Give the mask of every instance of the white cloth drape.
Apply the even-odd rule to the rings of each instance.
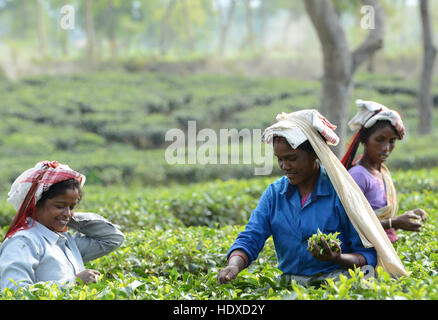
[[[361,190],[337,157],[333,153],[327,144],[318,133],[320,131],[309,120],[309,114],[320,114],[315,110],[305,110],[287,114],[284,113],[278,116],[277,120],[281,120],[264,131],[263,138],[266,143],[271,143],[274,135],[284,136],[286,139],[293,131],[296,135],[297,129],[301,130],[303,135],[307,137],[321,163],[325,168],[351,222],[358,233],[362,242],[365,247],[374,247],[377,253],[378,266],[380,266],[393,277],[407,276],[408,275],[395,250],[387,236],[382,226]]]

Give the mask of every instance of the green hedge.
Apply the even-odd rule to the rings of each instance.
[[[185,185],[176,185],[165,187],[123,187],[119,186],[107,187],[85,185],[83,200],[77,210],[97,212],[122,226],[128,231],[136,231],[139,227],[150,229],[170,227],[195,226],[221,227],[228,225],[239,225],[247,222],[252,211],[256,206],[263,192],[278,177],[264,177],[260,178],[221,181],[221,180]],[[438,167],[430,170],[402,171],[394,171],[392,175],[400,201],[400,209],[406,210],[422,205],[426,205],[428,210],[438,207],[438,203],[431,203],[434,194],[438,192]],[[7,226],[14,215],[13,207],[4,200],[0,204],[0,225]],[[3,200],[7,197],[5,192],[2,196]]]
[[[205,184],[144,189],[138,188],[108,188],[92,186],[86,188],[83,202],[79,210],[93,210],[120,224],[127,236],[126,242],[117,250],[106,256],[87,263],[87,267],[99,270],[103,275],[99,283],[80,286],[65,287],[36,285],[14,292],[7,290],[0,294],[0,299],[341,299],[438,299],[438,275],[437,271],[438,257],[438,194],[437,185],[438,167],[432,170],[398,171],[392,173],[399,195],[401,211],[422,207],[429,214],[421,233],[398,231],[399,240],[393,245],[410,275],[397,280],[378,270],[377,278],[365,279],[360,271],[353,272],[351,279],[342,278],[335,282],[330,281],[321,288],[312,287],[306,288],[296,284],[286,286],[275,281],[281,273],[276,267],[277,263],[272,237],[268,239],[258,259],[231,284],[218,286],[216,278],[218,271],[225,266],[225,255],[237,236],[266,186],[271,182],[273,178],[264,178],[244,180],[216,181]],[[186,227],[183,222],[203,226]],[[217,222],[214,226],[210,227],[212,220]]]
[[[243,227],[226,227],[219,229],[203,227],[180,228],[163,230],[147,230],[128,233],[126,242],[115,252],[86,264],[87,267],[99,270],[103,275],[98,283],[82,286],[62,287],[37,284],[15,292],[8,290],[0,293],[0,299],[88,299],[92,300],[111,299],[184,299],[298,299],[375,300],[398,299],[417,300],[421,299],[436,300],[438,296],[438,279],[436,268],[438,261],[436,223],[432,221],[421,234],[411,233],[401,235],[395,247],[411,276],[398,279],[392,279],[378,268],[376,278],[365,279],[363,273],[357,270],[352,272],[352,279],[341,278],[338,282],[331,281],[319,288],[313,287],[306,288],[296,284],[288,286],[281,284],[276,280],[282,273],[275,267],[277,263],[272,238],[268,239],[258,259],[247,269],[241,272],[238,277],[232,284],[218,285],[216,277],[219,270],[225,266],[225,254]]]
[[[198,131],[205,127],[214,129],[218,133],[220,129],[262,129],[273,122],[277,113],[318,107],[320,95],[320,81],[302,81],[286,78],[257,77],[251,78],[214,75],[189,75],[184,77],[157,73],[144,73],[102,72],[87,74],[29,77],[15,83],[5,82],[0,89],[0,191],[7,190],[17,175],[40,160],[55,159],[66,162],[73,168],[82,171],[89,176],[88,184],[110,185],[121,184],[164,185],[175,182],[183,183],[205,181],[211,179],[247,178],[254,177],[254,166],[241,164],[237,166],[202,165],[168,165],[164,160],[165,134],[170,128],[179,128],[186,133],[187,121],[196,119]],[[416,135],[417,114],[415,97],[409,93],[398,92],[389,94],[380,92],[375,86],[413,89],[416,81],[385,75],[359,73],[355,79],[358,85],[354,88],[350,105],[350,117],[355,113],[354,99],[359,98],[376,100],[401,111],[407,128],[406,140],[398,143],[387,164],[393,169],[409,169],[433,167],[438,165],[437,133],[422,137]],[[438,118],[435,112],[433,123],[438,128]],[[434,85],[433,94],[438,94],[438,87]],[[280,173],[275,164],[273,175]]]

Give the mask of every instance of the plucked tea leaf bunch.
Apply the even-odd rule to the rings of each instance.
[[[320,250],[319,254],[322,254],[323,250],[323,247],[322,238],[325,238],[330,247],[332,251],[336,251],[339,249],[330,240],[337,242],[340,246],[341,242],[338,238],[339,232],[332,233],[326,234],[322,233],[318,227],[317,232],[317,233],[316,233],[309,237],[308,242],[308,247],[312,252],[314,249],[314,241],[319,248],[320,246]]]

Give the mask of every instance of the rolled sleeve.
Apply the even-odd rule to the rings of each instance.
[[[118,226],[112,223],[100,216],[96,214],[88,212],[77,212],[70,221],[69,226],[78,231],[74,236],[74,240],[80,252],[84,262],[96,259],[113,251],[119,247],[125,241],[125,235],[120,231]]]
[[[367,262],[367,264],[372,266],[375,268],[377,264],[377,256],[375,251],[373,248],[369,248],[373,250],[367,251],[358,251],[358,253],[362,254],[365,258]]]

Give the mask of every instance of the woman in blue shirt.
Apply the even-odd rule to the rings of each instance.
[[[293,148],[287,139],[279,134],[274,136],[273,145],[275,155],[278,159],[278,164],[286,175],[273,183],[265,190],[244,231],[240,233],[227,254],[228,266],[218,273],[218,283],[227,283],[236,278],[239,272],[245,268],[255,260],[262,249],[267,238],[272,235],[279,263],[278,267],[284,274],[296,279],[303,284],[309,283],[318,278],[344,271],[355,266],[360,267],[366,265],[376,266],[377,256],[374,248],[365,248],[362,243],[360,237],[351,223],[324,167],[320,165],[317,156],[309,142],[300,132],[295,137],[298,144]],[[324,233],[340,232],[339,239],[342,244],[334,243],[338,250],[331,250],[329,244],[323,239],[321,249],[315,242],[313,252],[308,247],[308,238],[318,230]],[[326,119],[326,123],[319,132],[327,142],[333,136],[334,132],[329,136],[325,135],[331,130]]]

